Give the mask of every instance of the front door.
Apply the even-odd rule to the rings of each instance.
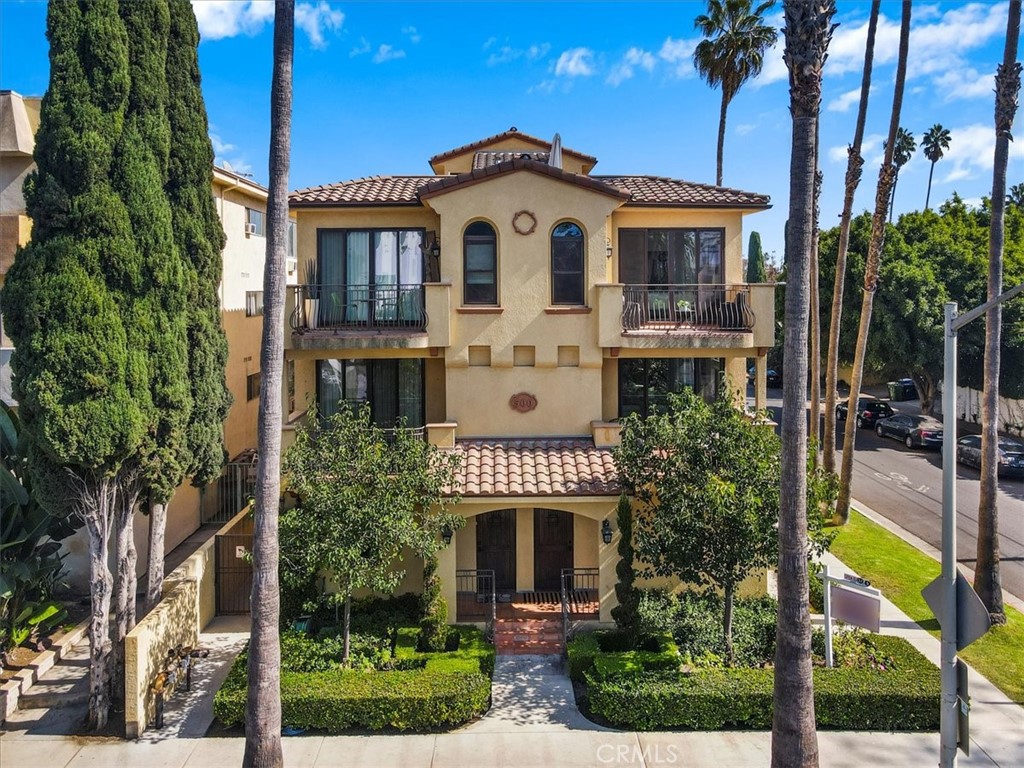
[[[477,517],[476,531],[477,551],[477,569],[493,569],[495,573],[495,590],[500,591],[514,591],[516,587],[515,558],[515,509],[503,509],[482,514]]]
[[[534,590],[559,590],[562,568],[573,568],[573,543],[572,539],[573,525],[572,514],[563,511],[535,508],[534,513],[534,561],[535,565]]]

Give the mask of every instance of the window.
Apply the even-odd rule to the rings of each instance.
[[[463,304],[497,305],[496,276],[496,235],[494,230],[487,222],[477,221],[467,227],[464,237],[464,265],[465,271]]]
[[[286,385],[288,401],[288,414],[295,413],[295,360],[291,359],[286,362]]]
[[[579,226],[571,222],[562,222],[554,228],[551,238],[552,303],[556,305],[560,304],[583,305],[585,289],[584,282],[584,244],[583,233]]]
[[[317,361],[317,389],[318,411],[322,417],[329,417],[338,410],[341,403],[346,401],[353,405],[365,403],[370,405],[372,422],[383,428],[393,428],[399,419],[404,418],[407,427],[422,427],[425,423],[424,377],[422,360],[414,359],[342,360],[330,359]]]
[[[264,312],[263,297],[263,291],[246,291],[246,317],[262,316]]]
[[[619,281],[628,285],[664,285],[719,284],[723,282],[722,257],[724,229],[620,229],[619,234]]]
[[[247,375],[246,382],[246,393],[247,401],[251,401],[259,398],[261,385],[261,376],[260,371],[252,374]]]
[[[724,368],[722,358],[653,358],[643,359],[621,358],[619,362],[619,416],[624,417],[632,413],[638,413],[645,417],[666,407],[669,393],[677,393],[686,387],[692,388],[708,400],[714,398],[718,392],[719,374]]]
[[[265,236],[265,214],[258,210],[246,207],[246,233],[261,236]]]

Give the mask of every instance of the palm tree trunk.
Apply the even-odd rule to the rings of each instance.
[[[935,161],[932,161],[930,167],[928,183],[926,196],[926,200],[925,211],[929,210],[930,194],[932,183]]]
[[[721,186],[723,182],[723,163],[724,141],[726,126],[727,109],[729,101],[729,97],[723,83],[722,92],[722,97],[720,111],[720,119],[718,135],[717,148],[716,185]]]
[[[880,169],[865,271],[862,303],[849,396],[850,402],[855,403],[859,399],[863,376],[863,368],[875,292],[877,288],[883,246],[886,218],[896,173],[893,158],[905,85],[911,11],[911,0],[903,0],[899,53],[889,133],[882,165]],[[849,519],[856,419],[848,417],[845,423],[842,460],[840,469],[839,488],[834,522],[845,524]]]
[[[249,650],[244,763],[245,768],[280,768],[283,764],[281,737],[280,659],[279,628],[280,602],[278,570],[279,552],[278,532],[282,414],[282,376],[284,349],[285,257],[288,222],[288,182],[292,101],[292,72],[294,45],[294,0],[276,0],[275,8],[272,87],[266,258],[264,275],[264,318],[260,357],[261,383],[258,424],[258,458],[253,545],[252,628]]]
[[[812,455],[812,465],[815,469],[820,465],[821,437],[821,382],[820,325],[819,247],[819,203],[822,184],[822,174],[818,165],[819,133],[820,126],[816,124],[814,142],[814,159],[815,163],[812,229],[812,243],[808,267],[810,332],[810,410],[808,426],[808,433]]]
[[[986,312],[986,326],[982,407],[982,444],[977,561],[974,587],[989,611],[993,624],[1006,624],[1006,619],[1001,586],[997,494],[1000,347],[1001,341],[1001,305],[997,304]],[[1016,61],[1021,14],[1021,0],[1013,0],[1010,6],[1003,62],[996,73],[995,145],[989,245],[988,299],[992,300],[1002,292],[1002,279],[1004,236],[1004,220],[1008,147],[1020,88],[1021,64]]]
[[[784,56],[790,75],[791,113],[793,117],[788,234],[786,250],[787,286],[785,297],[785,322],[782,433],[783,450],[781,472],[778,571],[779,606],[777,623],[773,705],[772,766],[816,766],[818,761],[811,654],[811,631],[808,601],[808,544],[806,484],[807,435],[805,419],[808,354],[809,289],[808,271],[813,244],[814,198],[817,164],[814,151],[820,107],[822,70],[833,28],[835,0],[820,0],[810,3],[799,0],[787,0],[784,4],[786,46]]]
[[[151,494],[149,500],[150,513],[149,520],[147,585],[145,605],[147,611],[152,610],[160,600],[162,593],[162,585],[164,578],[167,504],[156,500],[155,496]]]
[[[845,179],[845,190],[835,271],[826,366],[826,382],[823,448],[823,461],[825,469],[831,473],[835,472],[836,393],[838,382],[838,352],[846,269],[854,197],[862,175],[863,159],[861,152],[870,88],[873,59],[873,52],[880,5],[880,0],[873,0],[869,22],[859,108],[853,143],[848,148],[848,164]]]

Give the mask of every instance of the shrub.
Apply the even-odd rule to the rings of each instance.
[[[338,733],[355,727],[376,730],[390,727],[400,730],[426,730],[461,724],[484,713],[488,707],[490,695],[490,680],[481,673],[446,673],[427,670],[397,671],[369,673],[333,670],[313,673],[283,673],[281,677],[282,725]],[[245,720],[246,687],[225,683],[214,698],[214,714],[225,725],[242,725]]]
[[[582,681],[585,674],[593,670],[600,676],[646,671],[678,669],[680,661],[679,650],[668,633],[640,637],[634,647],[628,644],[629,633],[615,630],[581,633],[568,644],[567,649],[569,677],[575,681]]]
[[[601,677],[595,670],[585,675],[591,711],[618,727],[641,730],[668,728],[714,730],[728,727],[761,729],[771,727],[773,686],[773,670],[767,668],[700,669],[688,675],[676,672],[653,672]],[[895,663],[888,669],[844,667],[814,669],[815,707],[818,727],[854,730],[935,730],[938,726],[940,686],[938,670],[902,638],[879,636],[872,639],[879,651]]]
[[[489,677],[493,674],[495,654],[494,647],[486,641],[482,632],[473,626],[455,626],[450,628],[453,636],[458,639],[457,649],[449,652],[422,652],[418,650],[420,631],[419,627],[403,627],[398,630],[395,645],[395,656],[397,660],[421,661],[428,671],[447,672],[482,673]]]
[[[633,516],[631,503],[626,495],[621,494],[616,512],[616,519],[620,534],[618,546],[619,561],[616,566],[616,572],[618,579],[615,589],[618,605],[612,609],[611,614],[619,629],[634,637],[638,634],[639,617],[637,610],[641,594],[634,584],[635,580],[633,538]]]
[[[447,622],[448,611],[446,602],[441,594],[441,587],[440,578],[437,574],[437,556],[429,556],[424,561],[424,583],[421,601],[423,616],[420,623],[421,631],[420,645],[424,651],[445,651],[449,632]]]
[[[585,632],[579,634],[568,642],[566,649],[568,674],[571,679],[578,682],[583,681],[585,673],[593,667],[595,657],[601,652],[595,632]]]

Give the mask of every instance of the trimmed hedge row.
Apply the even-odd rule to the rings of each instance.
[[[495,661],[495,649],[485,638],[480,630],[471,626],[455,626],[450,629],[459,635],[458,650],[446,652],[421,652],[417,650],[420,627],[403,627],[398,629],[395,648],[395,658],[424,662],[424,667],[427,671],[451,673],[481,673],[490,677],[493,673]]]
[[[281,677],[282,723],[289,726],[337,733],[356,727],[377,730],[389,727],[401,730],[429,730],[444,726],[459,725],[487,711],[490,698],[490,678],[480,673],[451,673],[413,670],[384,672],[334,671],[311,673],[283,673]],[[245,724],[246,687],[223,686],[214,697],[214,715],[227,726]]]
[[[592,672],[585,675],[591,711],[617,727],[635,730],[676,729],[713,730],[725,728],[770,729],[772,720],[773,670],[765,668],[737,668],[729,669],[699,669],[690,674],[675,672],[648,672],[604,678]],[[880,650],[893,659],[896,668],[885,671],[867,668],[814,668],[814,678],[817,727],[850,730],[937,730],[939,722],[940,679],[938,670],[903,638],[879,636],[872,638]]]
[[[568,643],[567,649],[568,671],[571,680],[582,682],[586,674],[593,672],[598,678],[647,671],[678,670],[680,663],[679,651],[670,633],[660,633],[649,635],[641,639],[641,650],[609,650],[626,647],[622,633],[613,630],[582,633]]]

